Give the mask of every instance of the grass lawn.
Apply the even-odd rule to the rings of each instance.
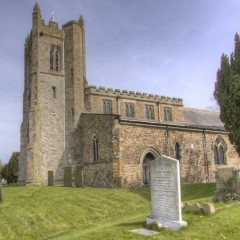
[[[150,192],[149,188],[135,189],[105,189],[83,188],[45,187],[32,186],[34,187],[4,187],[2,190],[3,202],[0,206],[0,239],[87,239],[105,239],[162,239],[166,240],[171,239],[189,239],[193,240],[208,239],[240,239],[240,204],[225,205],[221,204],[216,214],[209,216],[197,214],[183,214],[183,220],[188,221],[188,227],[179,231],[163,230],[155,237],[147,237],[129,233],[130,230],[144,227],[146,217],[150,212]],[[182,202],[210,202],[214,194],[215,188],[215,184],[191,184],[182,186]]]

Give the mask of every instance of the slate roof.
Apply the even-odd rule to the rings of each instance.
[[[184,120],[184,124],[187,126],[210,129],[219,130],[225,130],[224,125],[221,121],[219,115],[221,113],[214,111],[205,110],[189,108],[184,108],[183,110]]]

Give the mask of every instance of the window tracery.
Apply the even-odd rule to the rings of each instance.
[[[148,119],[154,119],[154,106],[150,105],[146,105],[145,108],[145,117]]]
[[[62,69],[62,51],[61,47],[54,45],[51,46],[50,55],[50,70],[59,71],[63,70]]]
[[[226,164],[226,145],[223,139],[219,137],[215,140],[213,148],[214,157],[214,160],[215,164],[220,165]]]

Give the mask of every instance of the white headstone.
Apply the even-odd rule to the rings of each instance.
[[[150,162],[151,176],[151,200],[152,208],[151,215],[147,217],[147,224],[156,223],[161,227],[167,227],[173,229],[178,229],[184,226],[187,226],[187,222],[183,221],[182,222],[181,201],[180,176],[179,161],[166,156],[162,156]]]

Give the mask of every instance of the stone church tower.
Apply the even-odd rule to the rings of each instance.
[[[64,166],[72,165],[73,158],[72,149],[73,141],[71,137],[78,122],[80,116],[84,109],[84,90],[86,81],[85,58],[85,42],[84,23],[82,17],[78,21],[72,21],[65,24],[62,30],[58,28],[58,24],[51,19],[48,26],[43,22],[38,2],[35,3],[32,15],[32,29],[25,42],[25,74],[23,102],[23,120],[21,128],[21,150],[19,162],[19,169],[18,182],[20,185],[31,184],[47,184],[47,174],[49,170],[54,172],[56,182],[62,182]]]

